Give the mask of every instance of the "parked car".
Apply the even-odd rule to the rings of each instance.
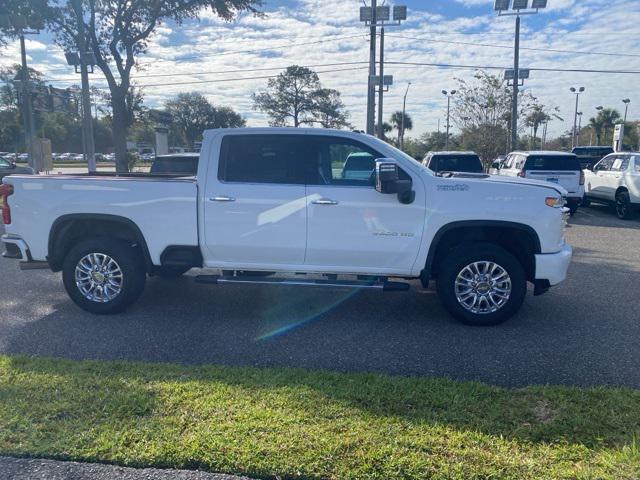
[[[572,215],[576,212],[584,196],[584,174],[575,154],[555,151],[521,151],[508,154],[499,171],[499,175],[503,175],[541,180],[562,186],[567,192],[567,205]]]
[[[614,152],[613,148],[609,146],[580,146],[572,148],[572,153],[576,154],[581,165],[581,169],[589,169],[591,168],[604,157]]]
[[[622,219],[630,219],[640,208],[640,153],[626,152],[617,152],[609,155],[602,159],[593,167],[593,171],[585,169],[585,197],[582,205],[587,206],[592,202],[614,204],[617,216]]]
[[[484,169],[481,161],[478,155],[474,152],[469,151],[465,152],[447,151],[442,152],[428,152],[423,161],[423,165],[432,171],[437,174],[444,172],[456,172],[479,173],[483,173]]]
[[[147,274],[178,275],[194,267],[222,269],[222,275],[199,274],[195,281],[208,284],[261,283],[361,288],[397,291],[410,289],[406,279],[418,279],[425,288],[436,278],[439,298],[451,314],[463,322],[478,325],[496,324],[510,318],[522,305],[530,280],[537,296],[565,279],[573,249],[564,240],[566,190],[556,183],[492,176],[437,176],[401,151],[372,136],[337,130],[272,128],[241,128],[206,130],[196,177],[159,178],[149,174],[50,175],[38,178],[37,185],[27,176],[7,177],[3,186],[6,254],[24,262],[45,261],[53,271],[62,271],[63,284],[72,300],[88,312],[104,314],[122,311],[142,294]],[[347,178],[343,171],[349,157],[362,152],[376,159],[368,178]],[[90,203],[85,195],[78,195],[78,190],[91,191]],[[267,277],[268,272],[280,272],[282,276]]]
[[[197,174],[199,155],[198,153],[184,153],[180,154],[173,154],[156,156],[150,168],[150,174],[175,174],[189,176],[194,176]]]
[[[4,158],[0,158],[0,182],[5,176],[19,174],[28,175],[32,175],[34,172],[32,168],[27,166],[18,166],[9,160]]]

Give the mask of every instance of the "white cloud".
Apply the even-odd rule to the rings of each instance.
[[[147,105],[160,105],[167,99],[183,91],[199,91],[218,104],[231,106],[247,117],[250,125],[265,125],[268,119],[252,109],[250,94],[265,87],[267,80],[247,78],[276,74],[279,70],[249,71],[267,68],[283,68],[290,64],[317,65],[346,62],[366,62],[368,58],[367,30],[358,20],[359,1],[355,0],[298,0],[298,9],[278,7],[268,11],[265,18],[243,15],[233,22],[224,22],[209,13],[203,15],[200,22],[187,22],[180,26],[164,23],[150,42],[148,53],[140,59],[142,69],[136,75],[138,84],[157,85],[145,88]],[[639,54],[640,46],[637,24],[640,20],[640,1],[624,0],[603,8],[605,0],[549,0],[549,12],[535,17],[523,17],[521,66],[587,69],[640,69],[640,57],[586,55],[530,50],[525,48],[609,52]],[[487,5],[486,14],[472,17],[463,15],[448,19],[425,8],[410,10],[408,20],[401,27],[387,28],[386,51],[387,61],[499,66],[506,67],[512,65],[513,17],[497,18],[491,10],[491,0],[457,0],[469,6]],[[632,97],[637,91],[637,75],[588,74],[533,71],[525,87],[546,104],[559,106],[565,121],[549,124],[552,135],[568,130],[573,113],[573,98],[568,90],[570,86],[586,86],[586,91],[580,101],[587,120],[593,113],[593,106],[600,104],[621,107],[621,97],[631,97],[630,118],[640,117],[639,99]],[[455,87],[455,77],[472,78],[473,69],[450,69],[388,64],[385,73],[394,74],[395,84],[385,98],[385,118],[401,106],[407,81],[412,82],[407,105],[415,124],[413,135],[437,128],[439,118],[444,125],[445,102],[440,90]],[[333,69],[359,69],[319,74],[324,86],[341,90],[355,126],[362,129],[365,115],[367,70],[365,64],[315,68],[320,72]],[[43,37],[35,37],[28,47],[32,66],[43,71],[59,85],[78,83],[77,77],[66,64],[62,51]],[[0,55],[0,65],[19,61],[17,44],[12,44]],[[97,72],[91,79],[95,85],[104,85],[104,78]],[[625,37],[621,32],[637,32]]]

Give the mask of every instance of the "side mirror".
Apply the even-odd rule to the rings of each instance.
[[[501,163],[498,159],[491,164],[491,168],[493,168],[499,170],[501,167]]]
[[[384,194],[396,194],[400,203],[409,204],[413,202],[415,198],[415,193],[412,189],[412,179],[399,179],[399,171],[396,163],[388,161],[385,159],[376,159],[375,178],[375,187],[378,192]]]
[[[384,194],[390,194],[397,193],[397,184],[399,177],[398,168],[395,163],[385,161],[384,159],[376,160],[375,170],[376,174],[375,178],[376,182],[375,188],[378,192]]]

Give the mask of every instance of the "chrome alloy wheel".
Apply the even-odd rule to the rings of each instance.
[[[458,274],[455,280],[455,294],[458,302],[467,310],[475,314],[489,314],[499,310],[508,302],[512,289],[511,278],[505,269],[496,263],[489,261],[478,261],[465,266]]]
[[[77,264],[75,270],[75,279],[76,285],[84,297],[91,301],[98,303],[106,303],[111,301],[121,293],[123,281],[123,274],[121,268],[115,260],[106,254],[98,253],[91,253],[84,256]]]

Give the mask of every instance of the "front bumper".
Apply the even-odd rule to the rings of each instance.
[[[565,280],[572,256],[572,247],[565,243],[559,252],[548,254],[535,254],[535,261],[536,266],[535,275],[535,280],[547,280],[551,286],[556,285]]]
[[[17,236],[9,234],[4,234],[0,239],[5,246],[5,250],[2,255],[4,258],[17,259],[23,262],[31,262],[32,258],[28,246],[24,240]]]

